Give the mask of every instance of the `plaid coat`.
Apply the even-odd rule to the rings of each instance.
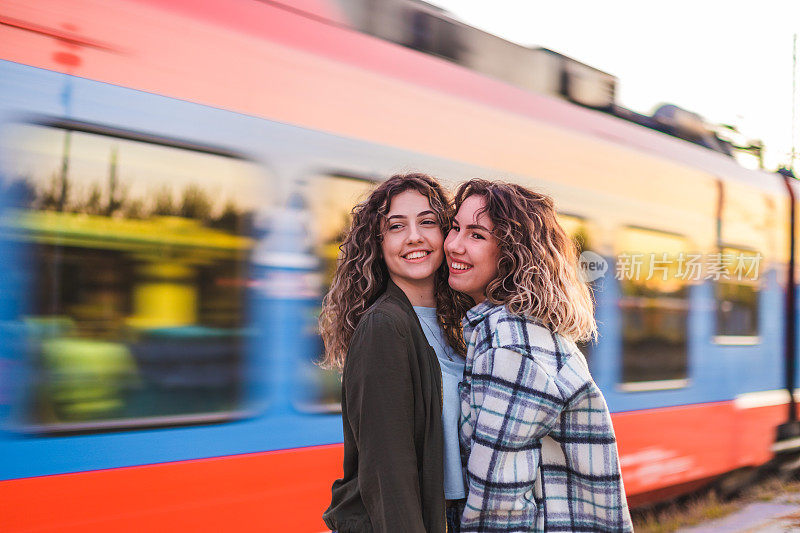
[[[609,411],[600,390],[591,378],[585,358],[573,342],[550,330],[537,320],[512,315],[503,307],[484,302],[469,311],[465,320],[464,336],[468,343],[464,381],[460,385],[461,411],[460,435],[463,461],[468,483],[468,496],[462,518],[462,532],[633,532],[620,471],[616,442]]]

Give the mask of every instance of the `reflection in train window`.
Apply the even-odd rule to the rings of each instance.
[[[8,187],[16,191],[17,209],[3,231],[25,242],[29,250],[31,299],[25,317],[32,380],[26,418],[33,431],[101,431],[115,428],[217,421],[229,418],[241,403],[246,270],[251,243],[249,226],[257,203],[255,166],[232,157],[139,141],[132,138],[24,124],[5,142],[10,153]]]
[[[758,333],[758,306],[760,265],[762,256],[757,252],[742,249],[730,248],[723,248],[718,254],[713,254],[718,260],[718,272],[715,287],[716,309],[716,321],[715,336],[720,337],[756,337]],[[719,342],[724,340],[714,339]]]
[[[622,230],[615,267],[615,275],[619,281],[621,294],[619,302],[622,328],[622,379],[624,383],[649,382],[673,382],[687,378],[687,327],[689,283],[687,241],[681,236],[650,230],[630,227]]]
[[[577,244],[579,254],[589,250],[596,251],[593,247],[595,244],[591,236],[597,234],[594,226],[581,217],[560,213],[558,216],[558,220],[567,233]],[[588,361],[596,343],[588,342],[579,342],[577,345]],[[593,280],[588,283],[593,294],[596,287],[597,280]]]
[[[327,175],[315,178],[306,185],[305,196],[311,216],[315,252],[319,260],[319,267],[322,278],[321,295],[327,294],[336,268],[339,255],[339,247],[350,224],[352,208],[366,197],[376,183],[371,181],[348,177]],[[301,410],[313,412],[340,412],[341,392],[341,380],[337,371],[320,368],[316,363],[320,360],[324,352],[324,346],[321,338],[316,330],[315,339],[316,350],[311,354],[311,359],[303,362],[301,368],[301,396],[297,401],[297,405]]]

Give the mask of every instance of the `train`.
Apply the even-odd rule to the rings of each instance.
[[[565,227],[599,268],[592,278],[600,340],[583,346],[595,380],[606,395],[618,439],[623,476],[631,506],[662,500],[768,461],[791,397],[783,387],[787,317],[797,323],[787,304],[796,186],[775,173],[747,169],[723,154],[595,109],[520,88],[446,60],[356,31],[333,5],[320,1],[56,0],[10,1],[0,5],[0,490],[2,531],[323,531],[331,484],[341,473],[342,441],[339,376],[316,365],[322,350],[316,321],[351,208],[377,183],[396,172],[425,171],[451,187],[471,177],[515,181],[553,196]],[[685,266],[717,257],[717,267],[687,275]],[[656,275],[626,276],[625,264]],[[747,262],[747,277],[735,266]]]

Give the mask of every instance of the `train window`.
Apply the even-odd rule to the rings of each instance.
[[[672,234],[640,228],[627,227],[621,233],[615,267],[615,276],[619,280],[622,333],[622,371],[623,389],[667,388],[684,385],[687,374],[687,341],[688,293],[690,277],[687,273],[688,244],[685,238]]]
[[[771,198],[765,194],[760,194],[750,186],[730,181],[720,184],[720,215],[719,240],[726,245],[735,243],[737,247],[750,250],[761,249],[771,240],[771,235],[776,231],[775,224],[775,209],[771,202]]]
[[[335,175],[323,175],[309,181],[304,195],[311,215],[314,246],[319,262],[319,268],[322,280],[321,287],[321,296],[328,292],[336,268],[339,255],[339,248],[345,232],[349,228],[352,208],[366,197],[376,183],[369,180]],[[337,371],[320,368],[317,364],[324,352],[324,346],[317,330],[315,330],[314,350],[308,360],[302,362],[300,369],[302,385],[295,402],[299,409],[309,412],[337,412],[341,410],[341,380]],[[320,307],[317,307],[314,323],[316,325]]]
[[[715,281],[716,315],[715,342],[723,344],[756,342],[758,334],[758,322],[759,270],[762,256],[758,252],[728,247],[713,255],[714,259],[714,270],[710,274]]]
[[[17,210],[5,231],[17,236],[29,251],[30,299],[25,318],[32,378],[25,418],[32,431],[51,432],[100,431],[122,428],[221,421],[234,417],[241,404],[247,264],[252,245],[249,226],[258,201],[256,166],[226,154],[198,151],[177,144],[146,142],[144,138],[84,128],[79,131],[48,126],[22,125],[7,140],[11,185],[17,192]]]
[[[578,247],[578,253],[580,254],[588,250],[593,250],[594,243],[591,237],[595,234],[595,230],[592,224],[582,217],[565,214],[558,214],[558,220],[567,233],[576,243]],[[588,361],[594,348],[594,343],[588,342],[579,342],[577,345]],[[590,280],[589,285],[591,290],[595,289],[596,280]]]
[[[588,250],[591,250],[594,244],[590,239],[589,223],[584,218],[567,214],[559,213],[557,216],[559,222],[568,234],[576,243],[578,247],[578,253]]]

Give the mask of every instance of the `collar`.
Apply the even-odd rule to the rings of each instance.
[[[408,314],[411,320],[415,322],[422,338],[426,338],[419,317],[415,311],[409,299],[402,289],[399,288],[389,276],[385,291],[381,298],[392,298],[399,303]],[[431,349],[434,360],[436,357],[435,352]]]
[[[495,304],[487,300],[485,300],[467,311],[466,316],[463,320],[462,325],[465,327],[469,327],[473,328],[495,310],[503,306]]]
[[[400,302],[407,311],[416,316],[412,305],[406,294],[389,278],[387,282],[385,293],[383,293],[389,297],[392,297]]]

